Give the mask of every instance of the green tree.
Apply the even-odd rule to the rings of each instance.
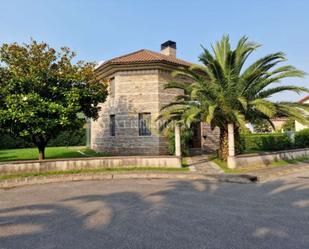
[[[304,73],[289,65],[280,66],[278,65],[286,60],[284,53],[280,52],[267,55],[245,68],[243,68],[250,54],[260,46],[255,43],[249,42],[247,37],[242,37],[239,41],[235,49],[231,49],[230,41],[228,36],[223,36],[222,40],[218,42],[212,47],[211,51],[203,47],[203,52],[199,59],[204,66],[194,65],[188,69],[184,69],[173,73],[175,80],[167,84],[165,88],[176,89],[181,89],[183,93],[178,96],[175,101],[164,107],[159,118],[163,119],[165,123],[177,122],[183,125],[189,126],[194,122],[204,121],[210,124],[212,128],[219,127],[220,131],[220,147],[218,153],[221,159],[226,160],[228,156],[228,125],[233,126],[236,141],[235,144],[239,145],[239,129],[244,127],[246,122],[253,122],[256,120],[265,120],[271,124],[271,118],[276,116],[285,117],[291,117],[303,123],[308,123],[304,116],[303,109],[308,110],[309,106],[304,104],[287,102],[273,102],[269,99],[272,95],[286,91],[292,91],[298,93],[305,91],[308,92],[308,89],[291,85],[276,86],[272,87],[273,82],[277,84],[283,79],[290,77],[303,77]]]
[[[99,103],[105,101],[107,94],[107,86],[95,77],[94,68],[94,64],[81,61],[73,63],[76,54],[68,48],[61,48],[59,52],[52,48],[45,43],[39,43],[32,40],[30,44],[3,44],[0,48],[0,127],[9,130],[12,135],[18,136],[36,145],[39,151],[39,160],[45,159],[45,148],[49,140],[56,137],[62,131],[77,130],[85,124],[85,117],[94,119],[98,118]]]

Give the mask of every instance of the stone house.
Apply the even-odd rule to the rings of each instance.
[[[144,49],[108,60],[100,65],[96,70],[97,74],[101,79],[106,79],[109,83],[109,95],[105,103],[101,104],[101,109],[98,121],[91,121],[91,147],[97,151],[101,151],[108,152],[115,155],[161,155],[168,154],[166,137],[159,130],[160,124],[156,120],[162,107],[171,102],[179,93],[177,90],[165,90],[163,85],[172,80],[171,72],[180,68],[186,68],[193,64],[176,57],[176,43],[172,41],[167,41],[161,45],[161,49],[160,53]],[[216,151],[218,144],[218,130],[211,131],[210,127],[202,122],[193,126],[194,135],[190,143],[190,147],[194,150],[200,152]]]

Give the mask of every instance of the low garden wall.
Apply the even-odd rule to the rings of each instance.
[[[100,157],[68,159],[61,159],[38,161],[39,160],[20,161],[16,161],[4,162],[0,163],[0,175],[6,175],[22,173],[56,171],[74,170],[83,169],[109,168],[124,167],[156,167],[181,168],[181,158],[172,156],[127,156],[125,157]]]
[[[287,159],[291,159],[303,157],[309,157],[309,148],[304,148],[304,149],[282,150],[283,151],[271,152],[266,152],[250,154],[247,154],[236,156],[236,168],[250,167],[257,166],[266,166],[270,164],[275,161]]]

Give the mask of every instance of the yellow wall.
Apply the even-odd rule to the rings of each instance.
[[[295,130],[298,131],[302,130],[306,128],[309,128],[309,126],[308,125],[304,125],[300,123],[297,121],[295,121]],[[303,103],[309,103],[309,100],[307,100]]]

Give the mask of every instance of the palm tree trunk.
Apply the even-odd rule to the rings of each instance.
[[[218,157],[222,160],[227,161],[228,155],[228,132],[227,127],[223,127],[225,128],[220,128],[220,143],[218,153]]]

